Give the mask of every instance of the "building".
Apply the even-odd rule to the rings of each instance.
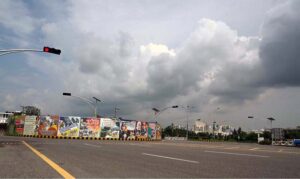
[[[205,133],[209,132],[209,126],[204,122],[200,120],[202,119],[197,119],[195,122],[194,128],[194,132],[197,134],[200,133]]]
[[[229,125],[219,125],[217,129],[216,128],[216,133],[221,135],[224,136],[228,136],[232,134],[233,132],[233,127]]]
[[[8,117],[14,114],[10,112],[0,112],[0,124],[7,124],[8,122]]]

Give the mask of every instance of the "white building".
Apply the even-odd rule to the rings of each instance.
[[[205,133],[209,132],[209,126],[204,122],[199,120],[202,120],[200,119],[199,119],[195,121],[194,130],[194,131],[196,134],[199,133]]]
[[[8,122],[8,117],[11,115],[13,115],[13,113],[1,112],[0,113],[0,124],[7,124]]]
[[[218,126],[218,128],[216,129],[216,133],[222,135],[222,136],[226,136],[231,135],[233,131],[233,127],[229,125],[222,125]]]

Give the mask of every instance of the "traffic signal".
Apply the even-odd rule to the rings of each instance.
[[[43,50],[43,52],[51,53],[55,54],[60,55],[61,51],[62,50],[48,47],[44,47]]]

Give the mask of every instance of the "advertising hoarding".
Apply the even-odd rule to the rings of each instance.
[[[16,133],[22,135],[23,135],[24,128],[25,118],[26,116],[24,115],[20,115],[22,116],[19,116],[15,119]]]
[[[148,126],[147,122],[139,121],[137,121],[136,126],[136,135],[137,139],[146,139],[148,135]]]
[[[23,135],[33,135],[37,134],[38,126],[37,116],[27,116],[25,117],[24,130]]]
[[[40,116],[38,122],[39,127],[38,128],[38,135],[53,136],[57,136],[57,135],[58,126],[59,116],[55,115],[52,115],[48,116]]]
[[[79,137],[99,137],[100,135],[100,118],[81,118],[80,123]]]
[[[67,116],[69,117],[60,117],[58,124],[58,136],[69,137],[79,137],[79,130],[81,117],[71,116]]]
[[[149,122],[148,125],[148,138],[151,139],[156,139],[156,122]]]
[[[156,126],[156,140],[161,140],[162,138],[162,129],[160,125],[160,124],[157,123]]]
[[[101,128],[100,137],[109,138],[117,138],[117,139],[119,138],[120,128],[119,123],[116,119],[108,118],[101,118]]]
[[[136,121],[126,120],[122,120],[124,121],[120,121],[120,138],[124,140],[129,139],[135,139],[135,135]]]

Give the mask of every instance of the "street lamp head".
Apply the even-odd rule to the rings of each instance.
[[[274,121],[275,119],[271,117],[266,118],[271,121]]]
[[[255,117],[251,116],[249,116],[247,117],[253,119]]]
[[[95,97],[92,98],[95,99],[97,101],[101,102],[101,100]]]
[[[68,93],[64,92],[63,95],[66,96],[71,96],[71,93]]]
[[[158,113],[159,112],[161,111],[156,108],[152,108],[152,110]]]
[[[173,108],[178,108],[178,105],[174,105],[174,106],[171,107]]]

